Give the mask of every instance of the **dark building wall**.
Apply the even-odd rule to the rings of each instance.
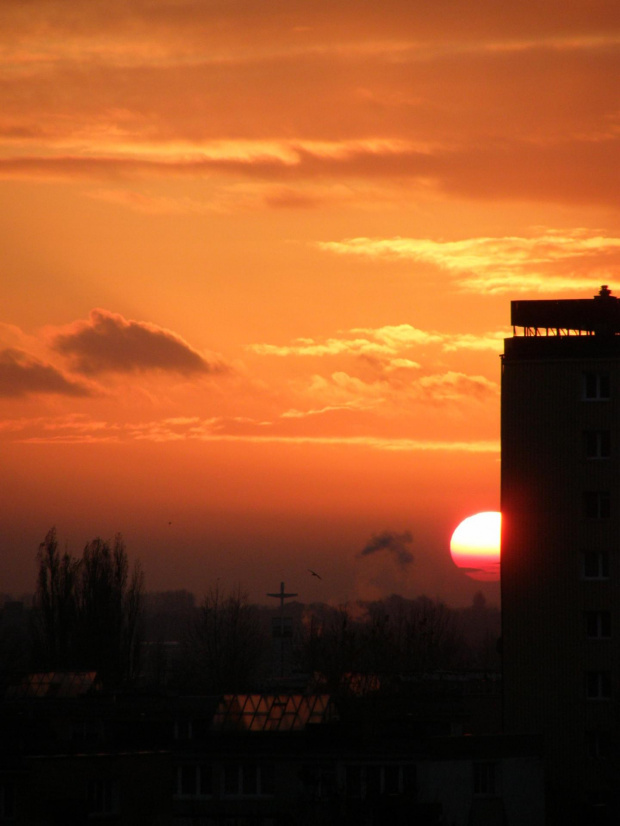
[[[605,752],[620,733],[616,716],[620,678],[618,638],[620,631],[620,477],[620,338],[607,336],[515,338],[507,340],[502,373],[502,462],[501,485],[502,537],[502,609],[504,720],[507,732],[538,732],[544,736],[548,776],[553,794],[583,797],[610,789],[611,754]],[[609,559],[609,570],[602,568],[600,577],[586,575],[586,554],[591,575],[594,558]],[[601,377],[601,397],[588,397],[594,376]],[[598,439],[605,455],[591,455]],[[596,681],[600,683],[600,696],[593,697]],[[593,636],[598,621],[602,635]],[[594,437],[594,433],[609,433],[608,437]]]

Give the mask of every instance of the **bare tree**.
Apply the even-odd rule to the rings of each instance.
[[[50,669],[96,670],[104,685],[114,685],[135,677],[138,662],[140,617],[142,608],[143,576],[138,564],[130,573],[128,556],[121,536],[117,535],[112,543],[96,539],[86,545],[81,558],[75,559],[66,550],[64,554],[59,553],[56,531],[51,529],[38,551],[38,571],[35,604],[34,641],[35,656],[43,667]]]
[[[310,615],[301,648],[302,667],[309,672],[319,675],[330,691],[346,691],[353,673],[360,671],[360,651],[362,646],[361,629],[352,616],[348,606],[344,605],[337,608],[329,608],[320,616]]]
[[[143,590],[143,575],[137,563],[130,575],[128,557],[122,537],[118,533],[112,544],[97,538],[90,542],[84,549],[79,571],[78,606],[79,660],[97,670],[104,684],[131,679],[135,676],[138,664],[138,636]]]
[[[190,627],[187,642],[188,657],[201,688],[214,693],[246,691],[255,687],[262,675],[266,651],[266,641],[261,627],[257,608],[249,603],[247,595],[238,587],[227,595],[217,585],[205,597],[195,620]]]
[[[35,656],[45,668],[61,669],[69,667],[74,653],[77,606],[76,601],[76,583],[79,564],[66,550],[63,554],[59,551],[56,530],[52,527],[39,547],[37,558],[38,566],[34,620],[34,638]]]

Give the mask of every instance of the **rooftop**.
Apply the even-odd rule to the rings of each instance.
[[[597,295],[590,299],[538,300],[517,300],[511,302],[511,323],[514,329],[514,336],[518,335],[517,328],[523,328],[522,335],[526,337],[550,336],[559,337],[566,336],[615,335],[620,334],[620,299],[612,295],[607,285],[603,285]]]

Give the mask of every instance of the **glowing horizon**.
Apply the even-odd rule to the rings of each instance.
[[[504,336],[510,336],[510,299],[591,297],[620,270],[620,206],[614,174],[620,162],[616,78],[620,63],[620,6],[589,0],[561,2],[454,0],[450,11],[421,0],[386,0],[382,5],[310,1],[221,3],[107,0],[105,15],[93,0],[0,2],[0,225],[3,241],[0,331],[0,475],[4,497],[0,580],[6,593],[32,589],[37,548],[53,525],[75,554],[91,539],[123,533],[130,556],[141,559],[149,590],[190,587],[200,593],[214,581],[244,586],[256,601],[283,581],[303,599],[347,600],[429,593],[463,606],[481,589],[490,600],[500,599],[497,581],[473,581],[453,564],[446,537],[462,515],[499,501],[500,359]],[[403,566],[391,547],[360,556],[372,536],[411,534],[411,562]],[[307,569],[320,570],[323,580],[307,580]]]

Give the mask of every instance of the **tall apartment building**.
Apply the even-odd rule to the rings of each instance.
[[[620,790],[620,302],[605,286],[592,300],[512,301],[513,338],[506,339],[502,365],[501,503],[502,519],[502,624],[504,683],[504,724],[506,732],[536,732],[541,735],[546,762],[550,823],[567,821],[562,812],[582,810],[582,824],[617,809]]]

